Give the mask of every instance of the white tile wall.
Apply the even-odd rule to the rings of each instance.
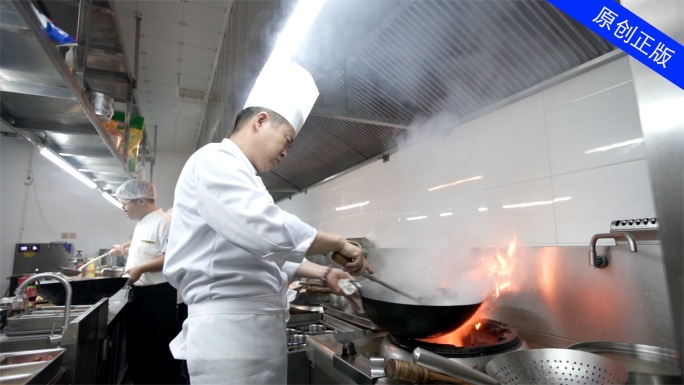
[[[12,274],[12,269],[15,244],[19,242],[41,242],[62,241],[61,232],[76,232],[76,239],[63,240],[74,244],[75,249],[82,250],[89,255],[94,255],[98,250],[126,240],[131,236],[135,223],[126,218],[120,210],[103,199],[97,190],[89,189],[41,156],[27,141],[3,137],[0,140],[0,291],[3,295],[8,285],[6,277]],[[185,161],[189,155],[158,153],[156,165],[154,169],[154,178],[158,193],[157,204],[166,210],[172,205],[175,182]],[[33,183],[27,188],[24,184],[30,164],[29,160],[32,155]],[[20,240],[20,226],[24,201],[26,205],[23,235]]]
[[[587,154],[588,150],[642,137],[628,58],[623,57],[536,94],[453,128],[450,134],[410,141],[404,145],[385,163],[377,161],[280,203],[281,206],[322,229],[351,237],[365,236],[383,247],[405,247],[409,245],[463,245],[469,247],[505,244],[515,237],[520,245],[543,246],[587,244],[592,233],[609,231],[610,221],[620,218],[654,216],[654,207],[644,158],[643,143]],[[335,212],[336,207],[364,201],[371,202],[362,208]],[[431,191],[428,188],[479,176],[482,178]],[[426,219],[406,222],[405,217],[428,215]],[[452,217],[439,217],[439,212],[454,212]],[[432,122],[423,122],[426,127],[433,126]],[[518,205],[507,209],[503,205]],[[485,206],[489,211],[477,211]]]

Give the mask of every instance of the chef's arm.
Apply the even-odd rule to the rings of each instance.
[[[353,277],[346,271],[328,266],[321,265],[308,261],[304,261],[296,272],[296,276],[303,278],[317,278],[322,280],[331,290],[332,294],[343,295],[338,283],[340,279],[353,279]]]
[[[129,276],[129,284],[132,284],[139,280],[142,274],[148,272],[162,271],[165,255],[166,254],[162,254],[150,261],[136,266],[129,269],[125,271]]]
[[[366,270],[370,273],[373,273],[373,268],[366,260],[362,249],[339,236],[318,230],[315,238],[311,245],[307,251],[306,256],[316,255],[331,252],[337,252],[351,261],[344,266],[345,270],[355,275],[359,274]]]

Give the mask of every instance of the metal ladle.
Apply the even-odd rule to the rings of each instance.
[[[59,267],[60,271],[63,275],[70,276],[76,276],[82,273],[83,269],[87,266],[99,260],[108,256],[113,252],[111,250],[106,253],[99,256],[86,263],[77,269],[73,269],[65,267]]]

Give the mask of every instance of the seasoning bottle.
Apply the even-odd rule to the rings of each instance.
[[[85,259],[83,255],[81,250],[77,250],[76,260],[76,264],[75,268],[77,269],[81,267],[85,263]]]
[[[94,278],[96,275],[96,268],[95,263],[90,263],[92,264],[87,265],[85,269],[85,277],[90,278]],[[92,258],[87,258],[87,262],[93,261],[92,260]]]

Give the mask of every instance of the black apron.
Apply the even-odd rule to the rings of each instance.
[[[173,358],[169,348],[169,343],[179,332],[177,320],[176,299],[176,290],[168,283],[146,286],[134,286],[129,290],[126,317],[127,326],[126,335],[129,378],[133,384],[178,384],[181,380],[181,363]]]

